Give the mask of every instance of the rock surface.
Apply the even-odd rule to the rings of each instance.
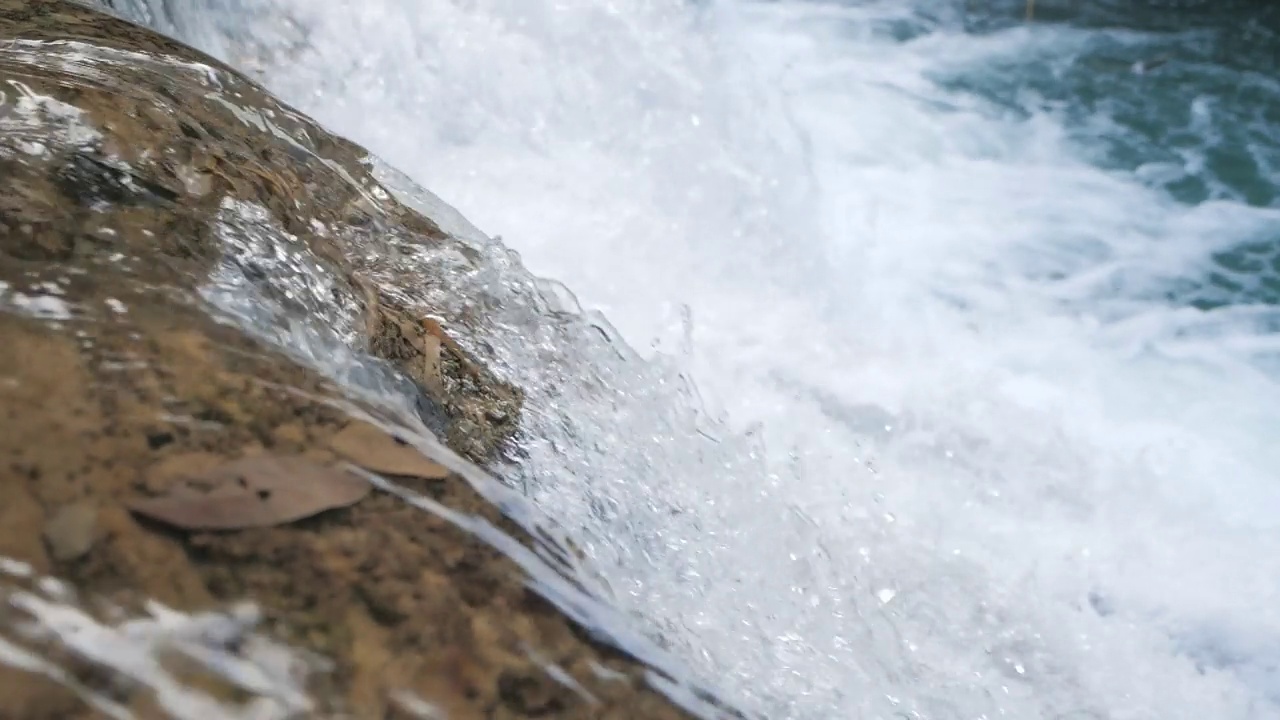
[[[323,309],[325,329],[356,357],[369,352],[412,380],[418,419],[460,455],[480,463],[500,453],[515,431],[523,399],[420,310],[402,306],[371,277],[366,258],[452,242],[432,221],[399,205],[368,176],[359,147],[333,137],[215,61],[142,28],[62,0],[0,0],[0,362],[0,558],[64,580],[97,607],[139,608],[149,599],[188,613],[247,599],[261,604],[268,632],[333,662],[309,684],[314,717],[414,718],[397,693],[411,693],[451,718],[675,718],[686,714],[645,682],[648,669],[624,653],[598,644],[533,590],[518,563],[461,527],[447,511],[425,512],[390,493],[349,494],[300,519],[218,532],[189,531],[145,519],[128,508],[249,458],[293,458],[298,483],[352,470],[347,461],[396,476],[400,484],[454,512],[476,516],[529,545],[528,536],[466,481],[351,409],[380,410],[352,398],[315,357],[282,351],[279,336],[313,332],[304,319]],[[0,717],[16,720],[113,716],[84,697],[106,698],[140,717],[169,717],[157,692],[68,655],[61,680],[0,665]],[[54,656],[57,650],[11,629],[22,618],[12,592],[0,618],[0,643]],[[231,707],[247,698],[244,689],[187,673],[188,683]],[[280,487],[258,482],[257,493]]]

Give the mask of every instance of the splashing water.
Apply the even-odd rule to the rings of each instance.
[[[1273,255],[1280,215],[1275,206],[1280,86],[1205,50],[1205,31],[995,23],[977,30],[960,3],[445,0],[205,0],[182,8],[156,3],[148,20],[259,76],[273,90],[431,189],[520,254],[529,269],[565,284],[537,281],[547,318],[576,317],[582,333],[537,333],[499,304],[487,352],[531,392],[525,456],[508,477],[574,534],[615,601],[750,708],[775,718],[1262,718],[1280,715],[1280,453],[1269,439],[1280,423],[1275,305],[1265,294],[1270,271],[1235,270],[1237,292],[1219,280],[1224,255],[1259,245]],[[497,281],[533,283],[504,248],[478,236]],[[1139,74],[1147,61],[1173,48],[1169,67]]]

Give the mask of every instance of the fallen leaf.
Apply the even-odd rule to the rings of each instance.
[[[144,479],[144,484],[147,490],[154,493],[161,493],[179,479],[207,472],[225,463],[226,457],[209,452],[197,451],[166,456],[154,463],[147,469]]]
[[[287,524],[328,510],[353,505],[372,490],[367,481],[341,469],[319,464],[301,456],[260,455],[230,462],[203,473],[190,475],[164,495],[130,502],[126,506],[133,512],[153,520],[184,530],[233,530]]]
[[[451,472],[440,464],[429,459],[414,447],[400,441],[393,436],[370,424],[362,422],[353,422],[330,439],[330,448],[355,464],[372,471],[388,475],[417,477],[427,479],[445,479]]]

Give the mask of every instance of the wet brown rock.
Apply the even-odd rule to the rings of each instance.
[[[13,717],[28,720],[62,720],[66,718],[75,718],[83,711],[81,703],[62,686],[54,681],[0,665],[0,697],[4,698],[4,710]]]
[[[427,245],[447,239],[434,222],[400,205],[377,186],[363,164],[364,150],[321,130],[250,83],[230,74],[209,80],[209,67],[228,74],[215,60],[143,28],[79,8],[67,13],[65,0],[7,1],[4,11],[27,41],[77,39],[103,49],[181,58],[188,66],[149,64],[136,57],[103,59],[130,62],[98,86],[81,77],[63,77],[58,97],[84,114],[83,122],[105,137],[67,147],[56,171],[36,171],[43,159],[21,135],[14,135],[17,153],[0,158],[0,176],[14,179],[0,202],[0,229],[9,230],[5,252],[21,260],[65,260],[80,256],[113,257],[122,253],[124,262],[162,262],[181,273],[217,262],[227,250],[213,232],[230,199],[265,210],[264,218],[222,223],[244,246],[265,229],[273,229],[335,281],[332,291],[352,306],[365,330],[361,348],[392,363],[421,386],[433,405],[443,408],[444,435],[458,452],[479,463],[492,459],[515,431],[524,395],[478,363],[428,314],[380,291],[368,278],[389,272],[372,260],[399,254],[392,246],[365,253],[351,252],[344,239],[369,230]],[[275,269],[249,259],[237,268],[268,298],[299,310],[310,310],[262,278]],[[40,58],[19,69],[11,56],[0,68],[25,77]],[[471,249],[455,243],[457,253],[470,257]],[[39,72],[54,72],[51,56]],[[39,77],[29,88],[43,94]],[[56,107],[35,114],[58,113]]]
[[[10,465],[3,476],[5,481],[0,482],[0,529],[0,556],[19,558],[35,567],[39,572],[47,572],[52,565],[41,537],[45,515],[44,510],[23,482],[15,480],[17,467]]]
[[[336,667],[310,688],[320,705],[315,717],[406,718],[415,697],[446,710],[451,718],[674,718],[686,715],[644,683],[646,668],[595,642],[531,589],[516,562],[446,519],[379,492],[286,522],[225,532],[173,532],[133,516],[127,506],[233,464],[290,456],[312,468],[350,462],[390,474],[427,478],[414,486],[435,502],[528,541],[527,535],[464,481],[348,412],[352,405],[386,420],[388,411],[352,400],[325,374],[271,342],[272,330],[324,310],[320,324],[346,330],[345,343],[391,363],[420,388],[454,450],[477,461],[494,456],[516,429],[522,394],[480,363],[425,310],[396,301],[370,281],[372,262],[397,250],[370,244],[387,237],[424,246],[452,242],[429,220],[386,198],[360,163],[360,148],[333,137],[207,57],[135,26],[61,0],[0,0],[0,421],[0,554],[70,581],[79,595],[133,608],[149,598],[190,613],[249,598],[261,604],[270,632],[331,659]],[[0,665],[0,717],[16,720],[102,717],[61,683]],[[144,717],[163,717],[151,695],[90,667],[72,676]],[[237,316],[211,300],[210,287],[254,298],[252,310],[275,308],[266,318]],[[588,692],[576,691],[547,672],[552,662]],[[17,641],[6,614],[0,602],[0,640]],[[53,40],[86,43],[73,49],[39,43]],[[291,272],[313,284],[281,285]],[[598,667],[619,678],[601,681]]]

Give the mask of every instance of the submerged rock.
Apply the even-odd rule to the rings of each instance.
[[[410,443],[430,451],[432,431],[460,455],[480,463],[495,456],[516,432],[523,394],[470,354],[431,314],[386,290],[387,259],[426,248],[465,267],[470,252],[427,218],[400,205],[370,177],[358,147],[332,136],[217,62],[143,28],[62,0],[0,0],[0,374],[0,618],[0,717],[19,719],[86,717],[229,717],[242,700],[270,698],[275,709],[252,717],[408,717],[428,706],[448,717],[683,717],[687,713],[652,687],[653,669],[597,642],[533,589],[524,566],[470,530],[493,527],[533,548],[529,535],[457,473],[468,466],[441,450],[434,461],[412,456]],[[128,645],[95,656],[70,627],[113,627],[141,644],[146,624],[125,622],[153,602],[189,614],[242,600],[260,603],[266,632],[332,663],[306,686],[314,702],[300,705],[263,675],[212,672],[213,656],[183,640],[181,653],[139,660]],[[232,655],[251,651],[235,619],[200,625],[199,637]],[[347,463],[400,477],[397,492],[353,492],[351,477],[371,478],[382,491],[392,487]],[[331,493],[269,498],[291,480],[335,482]],[[199,694],[181,701],[146,674],[162,669]],[[255,498],[267,504],[245,523],[228,522],[226,508]],[[212,509],[180,493],[217,481],[208,491],[229,502]],[[54,596],[83,608],[83,615],[49,609]],[[13,585],[39,576],[58,576],[71,584]],[[148,610],[154,621],[172,629],[175,620],[154,604]]]

